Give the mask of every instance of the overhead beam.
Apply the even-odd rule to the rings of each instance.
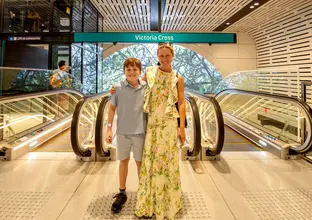
[[[161,32],[161,25],[162,23],[165,6],[165,0],[151,0],[150,3],[150,27],[151,31],[156,31]]]
[[[222,31],[229,27],[239,20],[246,16],[250,13],[256,10],[260,7],[262,6],[270,0],[254,0],[248,4],[236,13],[229,18],[215,29],[212,31]],[[257,5],[258,4],[260,5]]]
[[[151,31],[159,31],[158,23],[159,19],[158,10],[159,12],[158,8],[159,8],[158,0],[151,0],[150,3],[150,25]]]

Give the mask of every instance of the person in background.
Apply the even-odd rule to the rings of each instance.
[[[54,89],[59,89],[72,88],[72,81],[68,72],[70,68],[71,67],[67,66],[65,61],[61,60],[58,64],[59,68],[53,72],[52,76],[50,78],[50,86]],[[70,101],[68,94],[64,93],[58,93],[60,94],[56,94],[55,99],[53,97],[52,101],[54,101],[57,105],[58,106],[57,111],[55,114],[55,119],[59,117],[62,114],[60,113],[65,111],[67,112],[72,110],[72,105],[69,103]]]
[[[70,75],[68,72],[70,68],[71,67],[67,66],[65,61],[63,60],[61,60],[58,64],[58,66],[59,68],[53,72],[52,76],[50,78],[50,85],[55,89],[67,88],[71,88],[71,78],[68,76]]]

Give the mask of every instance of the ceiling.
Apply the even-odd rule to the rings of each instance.
[[[253,32],[261,30],[265,28],[264,24],[265,25],[270,25],[272,28],[272,22],[281,24],[286,21],[285,15],[289,13],[291,14],[295,14],[294,10],[303,6],[308,5],[306,4],[312,0],[271,0],[267,3],[262,6],[257,10],[252,11],[248,16],[242,18],[238,21],[232,25],[225,29],[225,31],[230,32],[234,32],[238,31],[245,32],[252,34]],[[312,10],[311,6],[310,8],[306,8],[307,11]]]
[[[91,0],[96,7],[104,18],[104,31],[150,31],[150,0],[95,0]]]
[[[164,5],[162,19],[161,31],[171,32],[210,32],[229,21],[229,19],[237,14],[244,9],[248,8],[248,13],[253,10],[248,7],[255,2],[265,2],[269,0],[161,0]],[[104,31],[151,31],[151,5],[156,4],[157,5],[158,0],[91,0],[96,7],[104,17]],[[158,15],[155,16],[158,20]]]
[[[223,23],[230,17],[236,13],[246,5],[250,3],[253,0],[215,0],[183,1],[184,0],[177,1],[171,0],[167,0],[165,4],[165,10],[163,18],[162,29],[164,31],[175,31],[208,32],[213,31],[217,27]]]

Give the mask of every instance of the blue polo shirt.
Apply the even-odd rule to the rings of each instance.
[[[144,99],[144,95],[146,86],[146,82],[139,80],[139,84],[137,88],[133,88],[128,82],[129,81],[125,80],[115,85],[116,92],[112,95],[111,100],[111,104],[117,107],[117,134],[130,135],[145,134],[146,130],[146,115],[143,111]]]

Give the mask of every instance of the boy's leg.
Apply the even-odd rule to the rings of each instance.
[[[120,186],[119,193],[118,193],[114,196],[115,200],[111,208],[112,212],[117,213],[119,213],[127,200],[126,189],[126,182],[128,171],[128,166],[130,155],[131,147],[131,143],[130,138],[124,135],[118,135],[117,133],[117,158],[120,162],[119,163],[119,180]]]
[[[119,182],[120,190],[125,190],[126,188],[126,182],[128,171],[128,165],[130,157],[129,157],[125,159],[120,161],[119,164]]]
[[[132,138],[133,151],[133,155],[137,165],[137,168],[138,176],[140,176],[141,165],[142,163],[142,158],[144,146],[145,140],[145,135],[134,135]]]

